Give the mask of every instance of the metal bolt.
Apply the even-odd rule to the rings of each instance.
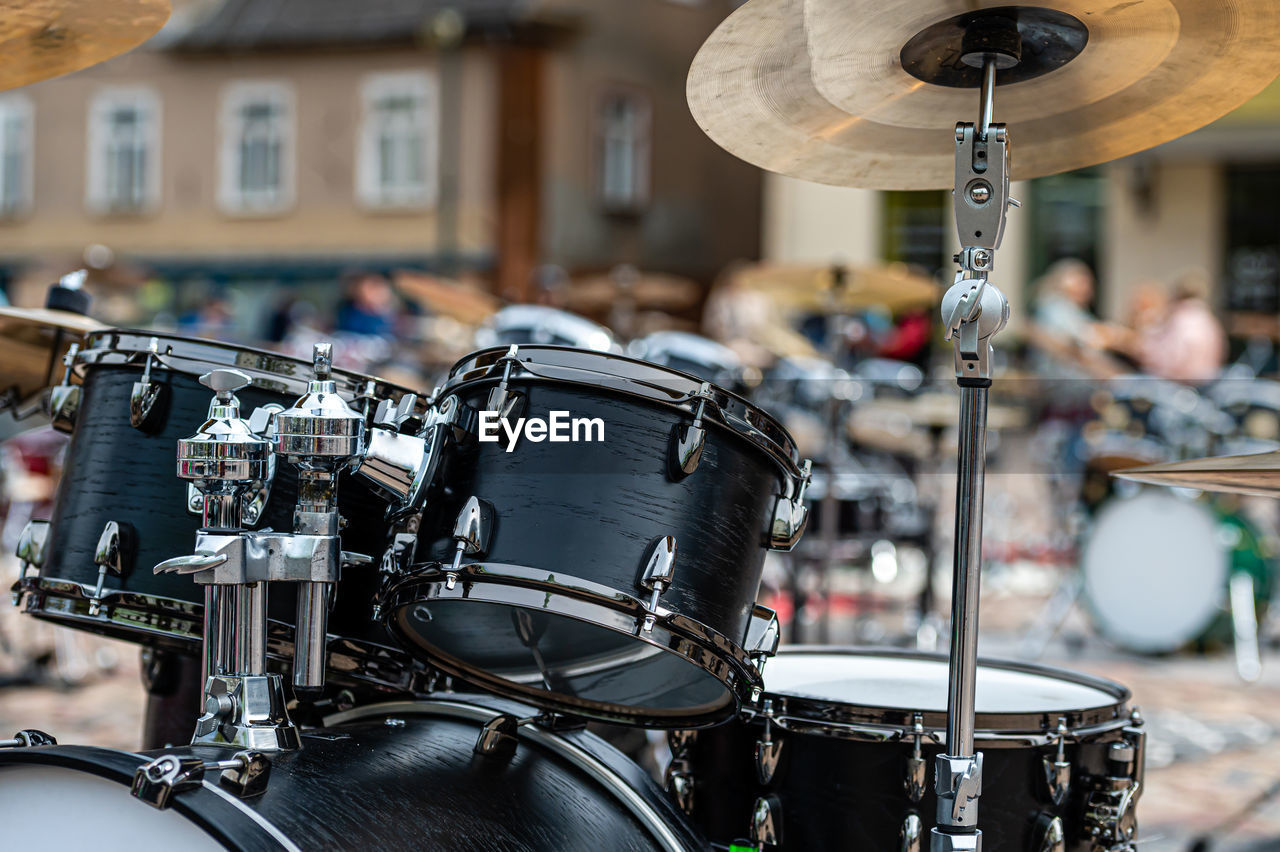
[[[990,262],[991,257],[989,252],[981,250],[974,252],[974,263],[977,268],[985,268]]]
[[[990,200],[992,193],[991,186],[985,182],[976,182],[969,187],[969,197],[972,202],[981,205],[986,203]]]

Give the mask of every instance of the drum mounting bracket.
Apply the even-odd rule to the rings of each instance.
[[[174,795],[203,786],[206,773],[219,772],[219,784],[241,799],[264,794],[269,779],[271,764],[264,754],[249,750],[238,752],[229,759],[220,761],[206,761],[198,757],[172,754],[165,754],[139,767],[135,772],[130,794],[160,810],[172,806]]]

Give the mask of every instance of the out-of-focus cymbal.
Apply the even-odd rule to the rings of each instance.
[[[1018,7],[1001,0],[750,0],[720,25],[695,56],[687,82],[688,101],[696,121],[713,140],[738,157],[766,169],[821,183],[882,189],[940,189],[954,185],[954,122],[977,119],[979,71],[960,61],[960,39],[972,18],[1015,15],[1022,42],[1022,61],[997,75],[995,121],[1009,125],[1012,179],[1019,180],[1057,173],[1123,157],[1184,135],[1233,110],[1263,89],[1280,72],[1280,4],[1255,0],[1147,0],[1143,2],[1057,0]]]
[[[658,273],[638,272],[633,277],[611,274],[593,276],[574,280],[566,290],[564,308],[578,313],[595,314],[607,311],[621,299],[629,297],[637,310],[677,312],[693,308],[700,300],[703,291],[696,281],[677,276]]]
[[[71,312],[43,309],[0,308],[0,392],[14,395],[18,401],[26,400],[60,380],[65,366],[61,360],[72,343],[83,343],[86,334],[106,327],[95,320]]]
[[[1118,471],[1112,475],[1125,479],[1149,484],[1270,497],[1280,497],[1280,450],[1246,455],[1213,457],[1155,464]]]
[[[928,428],[944,428],[956,426],[958,420],[959,398],[952,393],[921,393],[914,397],[877,399],[855,406],[851,418],[851,423],[858,424],[860,428],[869,428],[877,421],[896,420],[901,423]],[[1008,406],[990,404],[988,410],[988,427],[995,429],[1017,428],[1026,425],[1026,414],[1020,409]]]
[[[7,90],[77,71],[124,53],[138,46],[157,32],[169,18],[171,8],[169,0],[10,0],[0,10],[0,90]]]
[[[764,294],[782,308],[818,313],[841,312],[879,307],[894,311],[931,306],[940,299],[939,289],[931,279],[913,272],[904,264],[873,266],[762,265],[744,267],[736,276],[736,282],[742,289]],[[837,274],[845,276],[843,283],[836,287]]]
[[[402,295],[441,316],[445,316],[470,325],[477,325],[501,309],[501,301],[495,296],[471,284],[414,272],[400,271],[394,275],[395,287]]]

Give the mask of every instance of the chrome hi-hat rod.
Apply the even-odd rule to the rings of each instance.
[[[992,339],[1006,324],[1010,310],[1006,296],[988,280],[1003,234],[1008,206],[1017,204],[1009,197],[1008,136],[1005,125],[993,123],[997,71],[1018,65],[1022,43],[1015,21],[985,15],[975,19],[965,32],[961,62],[981,69],[978,123],[959,122],[956,127],[954,209],[961,250],[956,259],[960,268],[942,303],[942,319],[955,351],[955,373],[960,389],[960,404],[946,752],[936,757],[937,824],[931,835],[932,852],[979,852],[982,836],[977,826],[982,780],[982,755],[974,750],[975,705],[988,394],[991,383]]]

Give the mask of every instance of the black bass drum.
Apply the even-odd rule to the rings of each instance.
[[[242,800],[220,786],[213,771],[194,789],[173,793],[170,808],[161,811],[129,794],[136,770],[159,755],[198,756],[208,761],[229,759],[233,750],[213,747],[179,747],[141,754],[99,748],[59,745],[0,750],[0,809],[6,847],[38,852],[84,848],[138,852],[196,852],[228,849],[237,852],[419,849],[518,852],[692,852],[708,845],[641,769],[599,738],[585,731],[556,732],[533,725],[520,726],[514,756],[480,755],[473,750],[483,724],[501,712],[526,712],[487,697],[451,695],[427,701],[367,708],[330,718],[331,726],[304,732],[302,751],[273,754],[265,793]]]
[[[804,526],[803,488],[808,476],[786,431],[765,413],[731,392],[664,367],[609,354],[542,345],[476,352],[455,366],[436,403],[436,419],[449,418],[456,437],[444,448],[435,490],[428,495],[417,545],[418,564],[389,589],[382,606],[387,625],[402,642],[432,665],[493,692],[576,716],[657,727],[698,727],[727,719],[759,686],[758,659],[772,652],[778,636],[773,613],[755,604],[766,551],[794,546]],[[552,419],[554,411],[594,421],[576,441],[552,442],[545,433],[509,442],[479,442],[479,415],[505,411],[509,422]]]
[[[25,598],[26,611],[42,619],[136,643],[198,656],[203,634],[203,589],[183,574],[153,574],[156,563],[191,552],[201,520],[199,499],[193,503],[187,484],[175,476],[177,440],[193,434],[207,418],[212,393],[198,382],[201,375],[216,368],[234,368],[252,376],[253,383],[237,393],[245,415],[291,405],[305,390],[312,371],[309,363],[270,352],[164,334],[113,330],[92,334],[76,361],[80,398],[73,420],[62,425],[73,430],[50,523],[27,531],[29,565],[14,591]],[[334,683],[409,691],[423,667],[398,649],[384,629],[370,618],[377,585],[375,564],[347,566],[337,587],[329,625],[330,672]],[[363,479],[345,475],[339,491],[339,509],[346,522],[341,534],[343,550],[379,558],[387,544],[386,504]],[[267,489],[246,506],[246,528],[292,529],[297,486],[296,467],[278,463]],[[269,649],[274,665],[285,666],[292,657],[295,591],[290,584],[275,584],[271,589]],[[409,391],[357,373],[333,370],[339,393],[349,401],[399,401]]]
[[[720,850],[744,839],[746,847],[788,850],[835,849],[918,852],[929,848],[929,833],[936,823],[935,760],[945,738],[948,681],[946,657],[879,650],[793,647],[784,649],[767,665],[765,696],[733,722],[713,729],[672,734],[673,760],[666,775],[669,790]],[[1141,791],[1144,737],[1139,716],[1127,709],[1129,691],[1116,683],[1052,668],[1021,663],[980,661],[977,678],[975,746],[983,755],[979,824],[984,849],[993,852],[1085,852],[1130,849],[1136,832],[1134,805]]]

